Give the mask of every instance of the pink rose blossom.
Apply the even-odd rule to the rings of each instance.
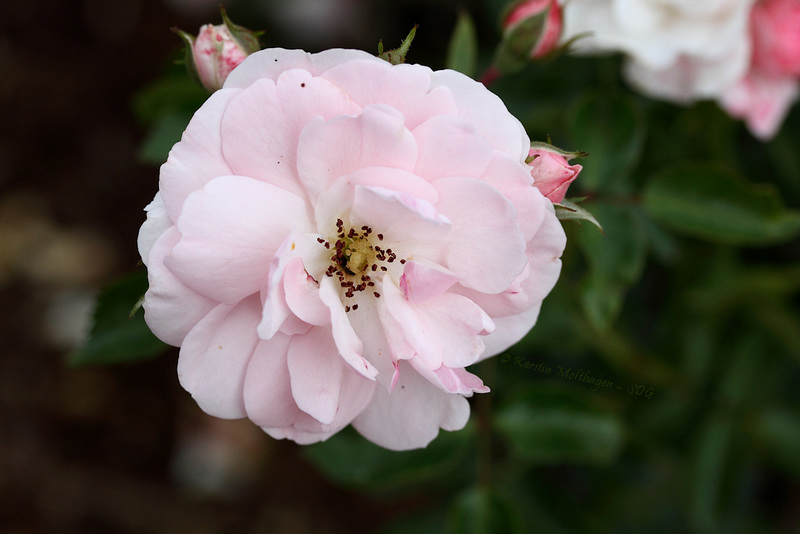
[[[271,48],[249,56],[197,112],[161,170],[159,191],[150,205],[139,236],[139,249],[151,282],[144,303],[146,321],[158,338],[180,347],[178,379],[205,412],[223,418],[249,418],[272,436],[308,443],[324,440],[350,423],[369,440],[397,451],[425,446],[442,430],[463,428],[470,412],[466,397],[489,389],[464,367],[505,350],[533,327],[543,300],[558,278],[565,237],[551,204],[536,188],[525,160],[530,144],[523,128],[495,95],[463,74],[407,64],[394,66],[359,50],[330,50],[317,54]]]
[[[582,165],[569,165],[566,158],[556,152],[540,148],[531,148],[529,152],[529,161],[530,173],[534,180],[534,186],[547,198],[554,203],[560,203],[564,198],[570,184],[575,180],[582,169]]]

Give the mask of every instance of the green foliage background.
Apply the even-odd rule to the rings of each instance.
[[[426,449],[399,453],[379,449],[349,429],[326,442],[304,448],[305,457],[333,482],[383,501],[422,495],[413,511],[405,511],[379,532],[567,533],[636,532],[757,533],[800,528],[796,504],[800,478],[800,322],[800,111],[796,107],[774,140],[762,144],[711,102],[679,107],[634,94],[621,79],[621,57],[558,57],[501,78],[491,87],[524,124],[532,140],[550,139],[561,148],[588,152],[583,171],[569,192],[602,223],[604,234],[590,224],[564,221],[569,240],[560,281],[544,303],[537,326],[518,346],[473,368],[493,390],[473,400],[473,416],[466,430],[443,434]],[[151,130],[141,158],[159,164],[204,96],[183,73],[171,72],[140,94],[136,110]],[[457,21],[450,49],[440,51],[450,66],[476,76],[490,61],[496,41],[478,43],[475,24],[465,11]],[[99,316],[94,337],[72,360],[76,363],[107,363],[115,329]],[[142,331],[127,324],[118,334],[125,345]],[[153,355],[159,347],[142,340],[143,356]],[[130,308],[106,302],[122,318]],[[131,296],[117,285],[116,294]]]

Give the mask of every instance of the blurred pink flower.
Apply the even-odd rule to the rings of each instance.
[[[753,67],[773,76],[800,77],[800,0],[761,0],[753,8],[751,15],[751,33],[753,41],[753,56],[752,61]]]
[[[754,136],[766,141],[775,136],[800,91],[800,0],[761,0],[753,6],[750,19],[750,33],[752,40],[752,54],[749,71],[737,83],[726,90],[720,99],[720,104],[731,116],[743,119]]]
[[[531,174],[534,179],[534,186],[547,198],[554,203],[560,203],[564,198],[570,184],[575,180],[582,169],[582,165],[570,165],[564,156],[555,151],[533,146],[529,152],[529,159],[533,158],[529,164]]]
[[[249,418],[272,436],[307,443],[323,440],[350,424],[373,443],[399,450],[425,446],[442,430],[461,429],[469,417],[468,395],[489,389],[464,368],[517,342],[535,324],[541,303],[558,278],[565,237],[551,204],[535,187],[525,160],[530,144],[523,128],[495,95],[463,74],[407,64],[394,66],[358,50],[331,50],[318,54],[270,48],[250,55],[196,113],[161,170],[160,187],[139,234],[139,250],[148,270],[150,286],[145,299],[145,317],[155,335],[181,348],[178,366],[179,380],[205,412],[223,418]]]

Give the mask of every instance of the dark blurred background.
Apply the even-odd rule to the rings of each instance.
[[[6,5],[0,20],[0,230],[0,530],[5,533],[64,533],[367,532],[403,510],[404,502],[377,502],[327,483],[300,457],[297,445],[272,440],[246,421],[219,421],[203,415],[178,384],[175,369],[177,350],[145,363],[105,367],[68,368],[65,357],[81,343],[89,327],[93,300],[99,287],[137,268],[136,234],[144,218],[143,209],[157,189],[158,167],[137,157],[147,130],[132,110],[135,95],[181,58],[180,41],[169,29],[176,26],[193,34],[203,23],[221,23],[217,0],[32,0]],[[413,60],[440,67],[458,3],[442,1],[370,2],[354,0],[226,1],[226,9],[235,23],[266,31],[262,44],[315,51],[334,46],[376,50],[378,38],[395,47],[415,22],[424,29],[415,44]]]

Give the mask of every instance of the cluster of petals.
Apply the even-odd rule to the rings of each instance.
[[[206,413],[223,418],[248,418],[272,436],[308,443],[324,440],[349,424],[371,441],[395,451],[426,446],[440,431],[462,429],[469,416],[468,396],[489,389],[465,367],[504,350],[525,335],[535,323],[542,301],[557,281],[565,238],[550,201],[536,188],[527,163],[530,142],[522,126],[486,87],[454,71],[435,71],[419,65],[393,65],[358,50],[329,50],[315,55],[296,50],[268,49],[250,55],[198,111],[161,169],[159,187],[139,234],[139,249],[151,283],[144,302],[146,322],[159,338],[180,348],[178,371],[180,382]]]
[[[798,43],[800,0],[561,0],[564,4],[565,27],[563,41],[581,36],[573,45],[578,52],[620,51],[626,54],[625,76],[631,84],[646,95],[683,104],[703,98],[717,100],[730,115],[744,119],[753,134],[765,140],[776,133],[797,94],[796,76],[776,75],[774,69],[764,68],[763,64],[780,62],[797,64],[800,53]]]

